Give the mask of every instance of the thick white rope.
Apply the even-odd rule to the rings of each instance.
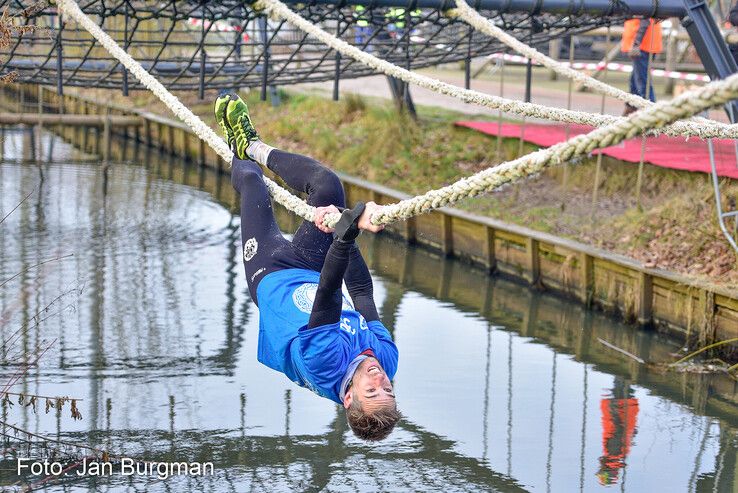
[[[485,170],[447,186],[388,206],[371,218],[374,224],[387,224],[438,208],[468,197],[473,197],[519,179],[539,172],[548,166],[590,153],[593,149],[611,146],[652,128],[659,128],[679,119],[689,117],[711,107],[720,105],[738,97],[738,73],[726,79],[714,82],[694,91],[687,92],[668,102],[661,102],[633,114],[627,119],[619,119],[609,125],[575,137],[567,141]],[[206,125],[124,51],[118,45],[81,11],[74,0],[59,0],[58,4],[65,14],[72,18],[91,33],[100,43],[180,118],[187,124],[226,161],[230,162],[233,156],[225,143]],[[312,220],[314,209],[273,182],[265,178],[269,191],[276,201],[307,220]],[[326,215],[324,222],[325,226],[334,226],[339,214]]]
[[[524,116],[542,119],[600,127],[625,120],[625,118],[549,107],[543,105],[521,102],[458,87],[402,68],[368,53],[364,52],[331,34],[305,19],[278,0],[258,0],[253,7],[257,9],[262,9],[279,20],[284,20],[316,38],[336,51],[380,72],[438,93],[454,97],[465,102]],[[672,136],[697,136],[701,138],[738,138],[738,125],[730,125],[714,122],[710,126],[691,122],[678,122],[664,129],[660,132]]]
[[[233,153],[225,141],[163,86],[158,80],[149,73],[81,10],[75,0],[58,0],[57,4],[64,14],[73,19],[86,30],[109,52],[127,68],[143,85],[154,93],[172,112],[194,131],[197,136],[204,141],[221,157],[230,165],[233,158]],[[315,209],[302,200],[280,186],[271,179],[264,177],[269,192],[276,201],[304,219],[312,220]],[[338,220],[338,215],[334,213],[334,222]]]
[[[524,43],[495,25],[491,20],[484,17],[471,7],[463,0],[455,0],[457,8],[452,10],[448,15],[457,16],[478,31],[496,39],[526,57],[555,72],[597,92],[620,100],[637,108],[644,108],[653,104],[651,101],[634,94],[622,90],[594,78],[580,71],[563,64],[539,51],[535,48]],[[718,123],[705,118],[695,117],[692,122],[681,122],[680,125],[688,125],[693,126],[692,131]],[[733,133],[738,132],[738,125],[729,125]]]

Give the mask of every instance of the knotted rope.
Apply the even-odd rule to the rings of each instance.
[[[658,103],[632,114],[628,119],[616,118],[608,124],[587,134],[579,135],[567,141],[485,170],[447,186],[388,206],[371,218],[374,224],[387,224],[414,216],[497,188],[512,181],[538,173],[547,167],[589,153],[598,148],[611,146],[651,129],[657,129],[680,119],[689,117],[711,107],[721,105],[738,97],[738,73],[724,80],[716,81],[696,90],[684,93],[671,101]],[[58,0],[59,8],[92,34],[100,43],[200,137],[226,161],[231,162],[233,154],[224,141],[131,57],[108,35],[81,11],[74,0]],[[305,219],[312,220],[315,209],[265,177],[268,189],[274,200]],[[262,4],[270,5],[269,9],[305,31],[314,30],[308,21],[293,13],[277,0],[261,0]],[[331,214],[325,216],[324,225],[334,226],[340,215]],[[343,44],[360,55],[367,55],[341,41],[316,28],[318,32]],[[379,59],[374,59],[388,65],[393,66]]]

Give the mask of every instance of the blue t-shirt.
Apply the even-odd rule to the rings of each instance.
[[[366,350],[371,349],[390,379],[397,373],[398,351],[389,333],[380,321],[367,322],[353,307],[347,297],[343,295],[343,308],[340,322],[309,329],[307,325],[319,279],[319,272],[302,269],[285,269],[268,274],[258,283],[257,292],[260,314],[258,348],[258,360],[267,366],[283,373],[292,381],[340,404],[339,396],[341,381],[351,361]]]

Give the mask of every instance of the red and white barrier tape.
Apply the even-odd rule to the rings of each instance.
[[[602,63],[592,63],[576,62],[571,65],[574,69],[582,70],[597,71],[604,70],[606,66],[608,70],[630,73],[633,69],[631,64],[627,64],[611,62],[606,64]],[[661,70],[663,69],[651,69],[652,76],[699,82],[708,82],[711,80],[709,76],[701,74]],[[500,59],[514,63],[526,64],[528,60],[527,58],[519,55],[497,53],[488,56],[487,59]],[[569,62],[560,62],[564,65],[569,66]]]
[[[225,21],[205,21],[205,28],[212,31],[225,32],[240,32],[242,29],[240,25],[232,25]],[[189,18],[188,22],[191,26],[198,27],[203,24],[203,20],[198,18]],[[248,42],[250,38],[247,33],[243,32],[243,41]]]

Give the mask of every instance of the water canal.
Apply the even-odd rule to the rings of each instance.
[[[135,149],[127,162],[112,163],[107,170],[48,133],[39,143],[54,158],[40,166],[28,160],[28,133],[6,130],[0,172],[0,210],[3,216],[35,188],[35,192],[0,226],[0,281],[21,274],[0,287],[0,336],[5,340],[24,323],[31,327],[5,359],[0,371],[3,383],[48,340],[56,342],[14,387],[13,391],[78,397],[82,420],[25,406],[3,406],[3,420],[35,433],[111,450],[114,454],[151,460],[213,461],[214,477],[67,479],[46,485],[50,491],[297,491],[735,491],[738,486],[738,410],[735,383],[717,375],[657,374],[609,347],[618,346],[648,361],[668,361],[679,346],[658,334],[635,330],[597,313],[419,249],[409,249],[389,238],[362,238],[362,247],[374,274],[377,306],[400,347],[400,367],[395,379],[398,404],[405,417],[389,440],[369,447],[352,437],[340,409],[256,362],[258,312],[248,295],[240,261],[239,221],[228,177]],[[14,461],[6,449],[2,465],[2,485],[15,484]],[[33,315],[66,292],[35,325]],[[285,231],[293,231],[297,220],[280,213]],[[41,261],[65,257],[34,268]]]

